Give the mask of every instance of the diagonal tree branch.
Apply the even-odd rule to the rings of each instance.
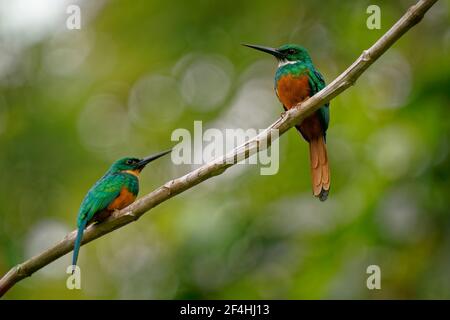
[[[361,74],[404,34],[421,20],[430,7],[434,5],[437,0],[420,0],[414,5],[371,47],[363,52],[358,59],[331,83],[315,95],[295,108],[291,109],[264,131],[243,145],[236,148],[225,156],[218,158],[183,176],[168,182],[121,211],[114,212],[112,216],[104,222],[88,227],[84,233],[83,244],[87,243],[136,220],[145,213],[159,204],[212,177],[221,174],[236,162],[234,158],[244,159],[267,147],[270,143],[271,130],[279,130],[280,135],[316,111],[325,103],[329,101],[354,84]],[[0,279],[0,297],[19,281],[33,274],[33,273],[73,250],[76,230],[68,234],[64,239],[49,249],[14,267]]]

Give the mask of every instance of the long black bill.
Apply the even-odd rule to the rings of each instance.
[[[244,46],[258,50],[264,52],[268,53],[274,56],[279,59],[283,59],[284,58],[284,54],[280,52],[275,48],[268,47],[256,45],[246,44],[241,44]]]
[[[170,153],[173,150],[171,149],[170,149],[150,156],[143,159],[136,165],[137,167],[142,169],[143,168],[149,163],[165,155]]]

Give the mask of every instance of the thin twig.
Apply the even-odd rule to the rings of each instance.
[[[141,198],[130,206],[113,214],[109,219],[104,222],[88,227],[84,234],[83,245],[127,224],[136,220],[145,213],[159,204],[188,189],[214,176],[222,174],[227,168],[233,165],[229,160],[236,155],[241,159],[247,158],[261,149],[261,141],[269,141],[264,147],[270,146],[270,129],[277,129],[281,135],[317,110],[325,103],[329,101],[354,84],[361,74],[388,49],[405,33],[422,19],[427,10],[438,0],[421,0],[413,6],[371,47],[363,52],[357,60],[331,83],[311,98],[287,112],[266,130],[247,142],[242,146],[236,148],[225,156],[214,160],[183,176],[168,182],[154,191]],[[73,250],[76,230],[70,233],[57,244],[32,258],[14,267],[0,279],[0,297],[19,281],[31,275],[38,270]]]

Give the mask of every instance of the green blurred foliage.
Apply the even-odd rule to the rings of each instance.
[[[449,139],[450,35],[448,2],[439,1],[420,23],[401,39],[362,76],[354,86],[331,102],[331,122],[327,137],[332,173],[332,190],[328,201],[322,204],[311,196],[307,145],[293,129],[280,140],[280,171],[274,176],[260,176],[258,166],[237,166],[157,207],[138,221],[81,248],[82,290],[67,291],[65,267],[71,263],[69,254],[16,285],[5,297],[9,299],[99,299],[272,298],[299,299],[326,298],[450,298]],[[204,127],[237,128],[266,128],[282,111],[273,91],[274,59],[239,45],[243,42],[274,46],[290,42],[304,44],[329,83],[387,30],[414,1],[210,1],[79,1],[82,13],[82,30],[65,29],[66,2],[37,1],[47,7],[43,10],[16,9],[12,0],[0,2],[0,111],[0,274],[59,240],[75,226],[78,207],[87,189],[101,176],[113,160],[124,155],[143,156],[171,146],[170,135],[175,128],[193,129],[193,120],[204,120]],[[162,160],[151,165],[141,177],[141,195],[192,169],[189,165],[177,166]],[[366,289],[366,267],[372,264],[381,266],[382,290]],[[369,4],[381,6],[381,30],[368,30],[366,9]],[[57,11],[42,23],[44,12]]]

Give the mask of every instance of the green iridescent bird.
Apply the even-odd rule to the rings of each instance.
[[[117,160],[112,165],[103,177],[95,183],[86,195],[80,207],[77,220],[78,230],[77,237],[75,241],[72,265],[75,270],[80,247],[84,231],[88,223],[101,221],[105,219],[115,210],[119,210],[131,204],[137,197],[139,190],[139,175],[143,168],[149,163],[171,152],[171,149],[148,157],[143,159],[128,157]]]
[[[285,110],[289,110],[318,92],[325,87],[325,82],[321,74],[315,67],[310,56],[305,48],[301,46],[293,44],[284,45],[278,48],[272,48],[254,45],[244,44],[245,46],[268,53],[277,58],[278,62],[278,68],[275,75],[275,90],[277,95]],[[297,125],[296,127],[306,141],[309,142],[311,171],[313,194],[322,201],[327,199],[330,188],[330,173],[326,145],[326,132],[328,128],[329,120],[329,102],[319,108],[320,109]]]

